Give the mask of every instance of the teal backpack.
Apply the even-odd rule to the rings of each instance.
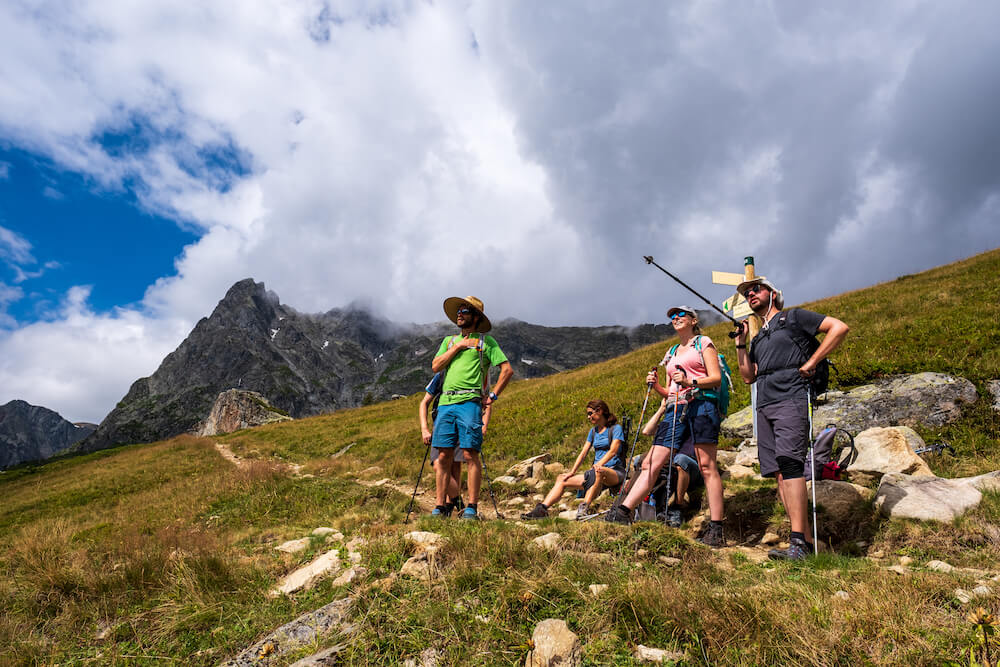
[[[724,355],[717,351],[722,379],[719,387],[714,389],[697,389],[694,397],[711,401],[715,403],[721,415],[725,416],[728,412],[731,391],[733,384],[731,373]],[[696,335],[694,347],[700,354],[704,367],[704,357],[701,344],[702,335]],[[674,355],[680,344],[674,344],[669,351],[661,365],[665,366]]]

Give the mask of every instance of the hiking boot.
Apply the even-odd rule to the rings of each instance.
[[[812,547],[807,541],[796,538],[790,539],[790,546],[786,549],[773,549],[768,552],[768,558],[775,560],[805,560],[813,551]]]
[[[549,515],[547,507],[543,503],[538,503],[533,510],[530,511],[521,515],[523,519],[527,520],[547,518]]]
[[[431,516],[437,518],[450,518],[452,513],[452,508],[449,504],[448,506],[438,506],[431,512]]]
[[[464,520],[477,520],[480,518],[477,512],[477,509],[469,506],[465,506],[464,511],[460,514],[460,518]]]
[[[724,537],[722,525],[710,522],[705,531],[698,541],[707,546],[714,548],[724,547],[726,543]]]
[[[576,520],[579,521],[583,520],[589,513],[589,505],[586,503],[582,503],[578,506],[576,516]]]
[[[682,512],[678,509],[674,509],[666,511],[665,523],[672,528],[680,528],[683,522],[682,519]]]
[[[605,516],[604,520],[610,523],[614,523],[624,525],[630,525],[633,523],[633,519],[632,515],[634,510],[631,509],[626,506],[619,504],[612,507]]]

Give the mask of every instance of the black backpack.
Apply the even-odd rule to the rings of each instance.
[[[818,434],[812,444],[814,465],[817,479],[841,480],[842,475],[857,458],[858,453],[855,447],[853,436],[847,431],[838,427],[834,424],[830,423]],[[807,461],[805,468],[805,481],[810,481],[813,477],[812,465]]]
[[[787,328],[791,337],[807,360],[813,355],[820,345],[820,341],[813,335],[808,334],[798,321],[795,314],[798,309],[793,308],[789,310],[780,312],[777,317],[776,326]],[[818,396],[828,391],[831,367],[836,371],[835,365],[829,359],[825,358],[816,366],[815,373],[809,382],[811,400],[815,401]]]

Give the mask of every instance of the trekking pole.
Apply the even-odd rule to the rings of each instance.
[[[739,332],[740,324],[736,319],[726,313],[705,297],[654,261],[653,256],[643,256],[646,263],[655,266],[670,277],[704,301],[712,308],[732,322],[736,330],[729,332],[728,335],[730,338],[735,339]]]
[[[499,519],[506,519],[499,511],[498,507],[492,487],[492,481],[488,474],[484,457],[482,451],[480,451],[480,459],[483,469],[483,475],[486,479],[488,488],[495,511],[496,515]]]
[[[411,499],[404,524],[408,524],[409,519],[413,506],[421,478],[422,478],[422,473],[429,455],[429,453],[431,446],[427,444],[425,451],[425,455],[423,459]]]
[[[647,390],[638,422],[639,426],[636,431],[627,461],[626,472],[625,477],[622,482],[621,487],[609,511],[617,506],[621,504],[630,473],[633,466],[632,462],[635,448],[640,432],[641,434],[644,415],[648,405],[648,400],[654,384],[650,381],[647,385]],[[655,371],[658,367],[654,366],[651,370]]]
[[[813,413],[811,395],[811,388],[807,388],[808,410],[810,453],[811,487],[812,497],[813,532],[814,540],[814,554],[818,556],[818,533],[817,518],[816,495],[816,489],[817,481],[815,475],[815,442],[813,438]]]

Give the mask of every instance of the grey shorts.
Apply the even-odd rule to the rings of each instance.
[[[454,454],[453,463],[464,463],[464,456],[462,451],[460,448],[456,448]],[[440,448],[431,446],[430,459],[432,466],[440,453]]]
[[[801,461],[804,469],[809,437],[809,424],[807,398],[801,397],[768,404],[757,409],[758,452],[761,474],[766,477],[773,477],[779,470],[777,457],[787,457]]]

